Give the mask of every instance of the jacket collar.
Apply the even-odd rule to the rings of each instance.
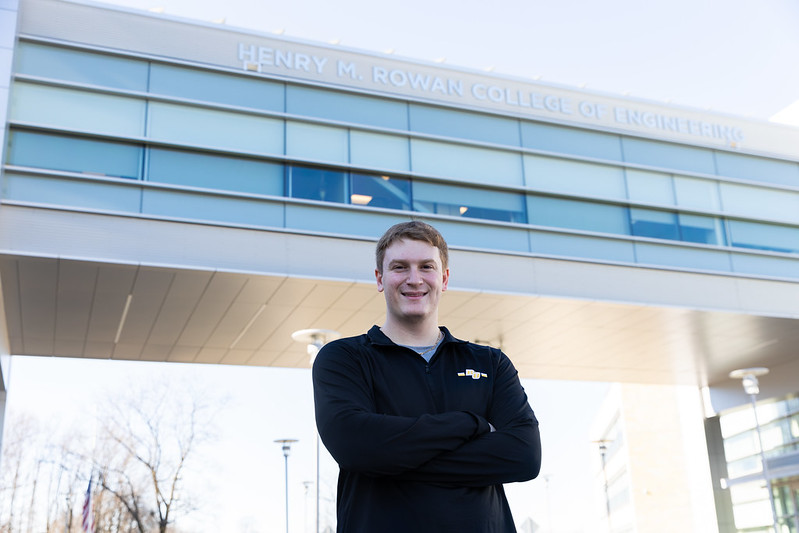
[[[387,346],[398,346],[382,332],[379,326],[373,325],[367,333],[367,337],[372,344]],[[466,343],[467,341],[455,338],[451,334],[447,328],[443,326],[438,326],[444,335],[442,342],[442,344],[450,342],[462,343]]]

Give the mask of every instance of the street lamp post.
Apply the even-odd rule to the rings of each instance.
[[[602,471],[603,474],[606,514],[607,523],[609,532],[612,531],[609,495],[609,489],[606,466],[607,444],[612,441],[604,439],[598,440],[593,442],[598,444],[601,459]]]
[[[280,439],[273,441],[276,443],[282,444],[282,450],[284,458],[285,470],[285,505],[286,533],[289,533],[289,508],[288,485],[288,457],[290,452],[291,444],[298,441],[296,439]]]
[[[306,351],[310,359],[310,363],[313,364],[315,358],[320,349],[327,343],[340,337],[339,333],[332,330],[314,328],[300,330],[293,332],[291,336],[294,341],[300,342],[306,344]],[[317,432],[316,441],[316,533],[320,532],[320,438]]]
[[[749,395],[750,399],[752,405],[763,473],[765,480],[770,504],[771,508],[774,533],[779,533],[777,513],[768,466],[764,450],[760,426],[757,412],[756,401],[756,397],[759,392],[759,387],[758,376],[766,375],[769,371],[768,368],[760,367],[740,369],[730,372],[729,377],[733,379],[741,379],[745,393]]]

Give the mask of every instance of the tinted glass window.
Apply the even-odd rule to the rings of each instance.
[[[470,188],[426,182],[415,182],[413,187],[414,205],[414,210],[431,213],[462,217],[522,223],[526,221],[523,195],[477,188]]]
[[[732,246],[791,253],[799,253],[799,228],[793,227],[734,220],[729,220],[728,224]]]
[[[289,170],[290,197],[340,203],[346,203],[345,196],[345,186],[346,176],[345,172],[312,167],[291,166]]]
[[[149,167],[148,180],[153,181],[196,187],[226,190],[260,194],[282,196],[284,187],[283,165],[274,163],[241,158],[237,158],[190,152],[156,149],[152,149],[149,156]]]
[[[142,147],[135,145],[86,139],[75,137],[65,137],[54,135],[15,131],[10,134],[8,163],[14,165],[114,177],[139,178],[142,156]]]
[[[16,50],[16,70],[20,73],[67,81],[128,90],[147,91],[148,66],[146,61],[125,58],[90,52],[80,51],[31,43],[21,43]]]
[[[150,102],[149,107],[148,135],[154,139],[200,146],[263,154],[273,154],[282,155],[284,146],[284,132],[283,121],[269,118],[238,113],[169,104],[158,102]]]
[[[531,224],[546,226],[616,234],[629,234],[629,225],[627,211],[624,207],[606,204],[602,204],[563,199],[531,196],[528,200],[528,217]]]
[[[619,167],[575,161],[551,157],[524,155],[524,162],[525,180],[526,184],[539,190],[570,193],[580,195],[589,195],[607,198],[622,199],[626,198],[626,194],[623,170]]]
[[[676,213],[632,208],[630,211],[632,234],[638,236],[648,237],[662,239],[679,240],[679,229],[677,225]]]
[[[124,136],[143,136],[146,107],[145,100],[35,84],[17,82],[13,89],[10,108],[10,114],[13,120],[78,131]]]
[[[504,184],[523,185],[522,160],[521,155],[517,153],[416,139],[411,139],[412,168],[414,172],[486,184]]]
[[[371,207],[377,207],[404,210],[410,210],[411,196],[410,180],[405,179],[354,173],[351,176],[351,184],[350,203],[357,205],[367,205]]]
[[[540,123],[522,122],[522,138],[523,146],[527,148],[606,159],[622,161],[620,136]]]
[[[265,80],[212,72],[206,72],[188,68],[158,64],[153,64],[151,68],[150,81],[150,92],[154,93],[203,101],[282,112],[284,105],[284,88],[283,84]]]
[[[335,92],[331,90],[289,85],[287,89],[286,106],[286,113],[310,117],[403,130],[407,130],[407,112],[406,103],[366,96]]]
[[[715,173],[714,153],[710,150],[675,144],[647,140],[629,137],[624,137],[622,141],[625,161],[665,168],[670,168],[711,174]]]
[[[772,160],[753,156],[718,151],[716,157],[719,175],[794,186],[799,185],[799,164],[792,162]]]
[[[461,138],[498,144],[514,146],[520,146],[519,125],[517,120],[480,114],[435,107],[410,104],[410,127],[411,131],[457,138]]]

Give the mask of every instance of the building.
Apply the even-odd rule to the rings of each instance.
[[[700,391],[690,409],[713,443],[725,438],[718,414],[749,405],[739,383],[727,377],[736,368],[763,366],[773,371],[762,383],[762,398],[785,398],[797,392],[799,321],[799,129],[368,53],[88,3],[54,0],[12,0],[0,3],[0,84],[4,122],[0,242],[2,371],[6,383],[10,354],[298,367],[309,365],[304,347],[290,339],[293,331],[318,327],[352,335],[382,320],[383,307],[369,271],[375,239],[391,224],[415,216],[441,228],[451,245],[454,274],[440,317],[459,336],[503,346],[525,378],[581,379]],[[723,487],[714,458],[725,449],[711,446],[700,461],[685,456],[672,483],[682,487],[693,479],[689,464],[707,477],[699,501],[717,500],[717,511],[693,508],[699,523],[724,523],[731,486]],[[688,433],[691,449],[708,449],[703,435]],[[678,425],[659,428],[678,435]]]

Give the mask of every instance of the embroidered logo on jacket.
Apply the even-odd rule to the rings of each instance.
[[[475,380],[482,378],[480,377],[486,378],[488,377],[486,373],[479,372],[472,369],[467,369],[463,372],[459,372],[458,375],[460,377],[470,377]]]

